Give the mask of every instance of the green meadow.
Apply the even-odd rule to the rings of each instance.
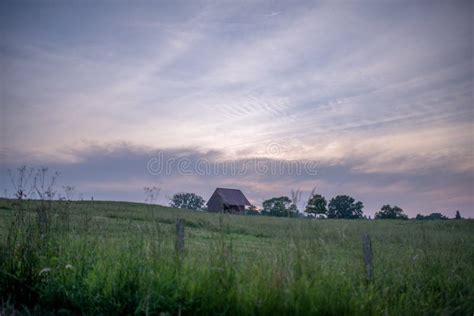
[[[474,311],[474,220],[431,221],[363,220],[318,220],[213,214],[138,203],[88,201],[62,202],[16,201],[0,199],[0,313],[113,315],[122,314],[167,315],[207,315],[212,314],[247,315],[472,315]],[[363,234],[370,234],[373,251],[373,279],[367,279],[362,248]],[[177,217],[185,219],[185,249],[182,254],[175,251]]]

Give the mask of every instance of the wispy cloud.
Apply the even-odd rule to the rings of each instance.
[[[338,176],[338,180],[319,179],[322,190],[351,189],[374,201],[380,199],[369,192],[374,189],[389,200],[405,189],[417,187],[416,175],[434,175],[434,170],[441,170],[456,178],[473,177],[472,136],[473,132],[472,23],[472,3],[466,0],[442,3],[350,2],[268,2],[236,3],[205,1],[189,3],[138,3],[133,10],[124,5],[74,6],[53,3],[37,14],[33,3],[27,5],[4,3],[1,11],[2,115],[2,161],[9,163],[11,156],[19,152],[27,163],[82,164],[104,154],[105,144],[126,143],[129,148],[193,148],[203,152],[215,150],[221,156],[236,159],[251,157],[267,158],[267,144],[278,143],[281,150],[277,159],[317,160]],[[238,182],[266,194],[287,186],[311,186],[304,178],[261,181],[245,178]],[[401,177],[379,188],[378,176],[389,174]],[[447,179],[451,197],[465,194],[460,186],[456,195]],[[85,157],[79,152],[89,152],[92,156]],[[138,163],[132,159],[123,165]],[[116,159],[112,148],[110,159]]]

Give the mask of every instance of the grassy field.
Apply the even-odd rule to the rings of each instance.
[[[0,276],[1,314],[13,311],[36,314],[58,313],[71,314],[172,314],[307,315],[311,314],[332,315],[418,315],[449,314],[470,315],[474,314],[474,220],[422,221],[313,220],[212,214],[182,210],[154,205],[117,202],[55,202],[51,203],[27,202],[17,205],[10,200],[0,200]],[[374,255],[374,276],[372,281],[367,280],[363,258],[361,237],[365,232],[371,235]],[[175,250],[175,224],[177,216],[185,219],[185,253],[179,257]]]

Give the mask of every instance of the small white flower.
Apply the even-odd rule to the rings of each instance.
[[[72,270],[74,267],[70,264],[68,264],[64,267],[67,269]]]
[[[50,272],[52,270],[50,268],[46,267],[47,268],[43,268],[39,273],[39,275],[43,275],[42,274]]]

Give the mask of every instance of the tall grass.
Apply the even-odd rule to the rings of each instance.
[[[45,214],[38,216],[39,202],[25,202],[13,206],[11,200],[0,200],[0,232],[1,236],[0,293],[4,310],[13,309],[27,313],[136,314],[185,314],[300,315],[317,314],[330,315],[469,314],[474,313],[474,223],[467,220],[434,222],[388,221],[301,220],[297,219],[250,217],[212,214],[139,204],[108,202],[74,202],[69,204],[53,202],[43,210]],[[374,251],[374,277],[372,282],[367,281],[363,263],[361,237],[363,233],[371,234]],[[185,255],[176,256],[174,226],[177,215],[186,219]]]

